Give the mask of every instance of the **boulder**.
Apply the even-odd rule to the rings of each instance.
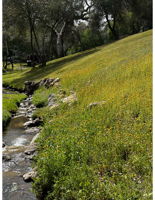
[[[39,84],[39,82],[35,83],[34,81],[27,81],[23,84],[25,84],[25,89],[24,89],[27,94],[29,95],[33,94],[33,93],[37,88],[38,90]]]
[[[24,122],[24,127],[33,127],[38,126],[42,124],[42,121],[38,118],[34,119],[36,120],[31,120],[25,123]]]
[[[4,159],[2,160],[6,162],[11,160],[11,156],[6,154],[3,154],[2,158]]]
[[[37,138],[39,137],[40,133],[37,133],[33,138],[30,144],[30,145],[34,144]]]
[[[30,105],[29,109],[34,110],[36,110],[36,106],[32,104],[33,105]]]
[[[14,119],[19,118],[25,116],[25,114],[17,113],[15,114],[17,115],[12,118]]]
[[[28,146],[24,153],[27,155],[31,155],[35,153],[37,149],[36,145],[34,144],[32,144]]]
[[[2,147],[4,148],[6,146],[5,142],[2,142]]]
[[[53,82],[53,85],[56,83],[60,82],[60,78],[55,78]]]
[[[53,86],[60,81],[60,78],[46,78],[38,82],[31,81],[27,81],[23,84],[25,84],[25,88],[24,90],[28,95],[32,95],[35,90],[36,90],[41,86],[45,86],[47,88],[51,87],[52,86]],[[30,99],[31,100],[32,100],[31,96]]]
[[[36,169],[33,169],[33,170],[23,175],[23,178],[25,182],[29,182],[33,181],[33,180],[37,175]]]
[[[34,158],[37,154],[35,151],[34,154],[30,155],[28,155],[25,157],[25,161],[26,159],[30,160],[34,160]]]
[[[55,80],[51,78],[46,78],[44,79],[39,82],[39,86],[43,86],[47,87]]]
[[[103,105],[107,102],[106,101],[103,101],[99,102],[95,102],[88,105],[87,108],[91,108],[90,109],[94,107]]]
[[[50,110],[55,109],[53,108],[59,107],[60,104],[56,103],[57,104],[52,104],[54,105],[50,106]]]
[[[41,130],[37,127],[32,127],[34,128],[30,128],[26,130],[25,129],[25,133],[30,134],[36,134]]]
[[[48,98],[48,105],[49,107],[54,105],[56,101],[56,97],[55,94],[50,94]]]
[[[44,87],[48,88],[52,86],[54,86],[54,84],[58,83],[60,80],[60,78],[46,78],[44,79],[39,82],[39,86],[46,86]]]
[[[64,98],[66,94],[66,91],[61,89],[59,91],[59,96],[62,98]]]
[[[77,98],[76,93],[74,93],[69,96],[65,98],[64,98],[61,100],[62,102],[70,105],[76,102],[77,102]]]

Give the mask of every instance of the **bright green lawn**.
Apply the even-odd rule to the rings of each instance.
[[[10,84],[17,87],[23,87],[24,80],[38,80],[47,77],[61,77],[62,88],[68,92],[72,90],[76,91],[78,98],[78,103],[70,107],[63,105],[56,109],[52,110],[46,107],[40,108],[35,115],[42,117],[45,123],[38,143],[39,151],[36,161],[39,174],[34,183],[34,188],[37,195],[40,199],[52,200],[113,200],[147,200],[152,199],[152,31],[148,31],[143,33],[137,34],[116,42],[112,44],[49,62],[47,67],[43,69],[36,68],[32,70],[28,69],[22,72],[18,71],[4,75],[3,79],[5,84]],[[59,89],[51,89],[47,91],[44,88],[37,90],[34,96],[34,103],[39,104],[46,105],[48,96],[50,92],[58,92]],[[97,102],[105,100],[106,104],[94,108],[90,110],[86,107],[92,102]]]

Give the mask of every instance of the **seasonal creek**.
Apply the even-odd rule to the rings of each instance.
[[[26,127],[24,124],[32,121],[32,115],[36,108],[32,103],[32,95],[27,98],[20,103],[18,110],[15,115],[11,118],[10,122],[3,132],[3,200],[35,200],[36,198],[32,190],[32,185],[30,181],[24,181],[23,176],[25,174],[32,171],[32,163],[33,157],[36,152],[32,150],[32,152],[26,153],[31,146],[34,139],[39,133],[39,128],[36,126],[30,127]],[[12,94],[13,96],[13,92],[8,90],[3,90],[3,93]]]

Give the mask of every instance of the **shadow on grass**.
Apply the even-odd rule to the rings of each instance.
[[[15,79],[11,82],[11,86],[13,84],[19,87],[23,86],[24,82],[27,81],[34,81],[38,79],[42,79],[47,76],[47,75],[60,69],[64,67],[64,64],[75,61],[84,57],[92,54],[100,50],[98,49],[94,49],[86,52],[80,53],[74,56],[69,57],[65,57],[60,60],[56,61],[53,60],[53,63],[48,63],[46,67],[37,67],[33,68],[29,71],[24,73],[20,78]]]

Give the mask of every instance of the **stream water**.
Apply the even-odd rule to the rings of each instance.
[[[33,192],[32,191],[32,186],[30,182],[29,183],[25,182],[22,175],[32,170],[31,166],[32,162],[32,160],[29,156],[25,154],[25,151],[35,135],[36,135],[36,132],[31,131],[27,131],[28,129],[33,130],[32,128],[25,128],[24,125],[25,122],[32,120],[31,118],[34,110],[35,110],[35,106],[32,103],[32,97],[29,97],[23,101],[20,105],[18,110],[16,114],[11,120],[9,124],[3,133],[3,142],[5,143],[5,147],[3,147],[3,200],[36,200],[36,198]],[[7,93],[9,93],[8,90]]]

